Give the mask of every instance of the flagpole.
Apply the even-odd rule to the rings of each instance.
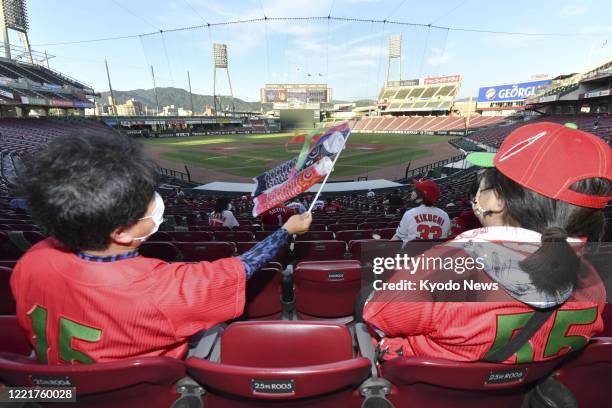
[[[348,135],[344,139],[342,147],[334,159],[332,163],[332,167],[325,177],[321,185],[308,209],[309,214],[311,212],[323,189],[329,177],[333,171],[335,167],[336,162],[340,156],[341,153],[344,149],[349,138],[352,133],[352,131],[359,119],[357,119],[353,124]]]

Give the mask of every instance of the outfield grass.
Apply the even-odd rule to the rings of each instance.
[[[206,136],[154,139],[145,139],[144,144],[163,146],[175,150],[161,153],[160,158],[193,166],[212,169],[239,176],[253,177],[271,168],[278,163],[295,157],[301,148],[301,144],[292,144],[285,150],[285,141],[299,133],[237,135]],[[416,158],[427,157],[433,153],[430,149],[420,147],[421,145],[435,143],[445,143],[454,137],[438,136],[385,134],[352,134],[347,143],[347,147],[338,161],[333,174],[341,177],[352,176],[379,168],[405,163]],[[230,150],[212,151],[212,149],[233,148]]]

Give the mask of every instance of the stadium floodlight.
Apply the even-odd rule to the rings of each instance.
[[[389,58],[401,58],[401,35],[394,35],[389,38],[389,49],[388,47]]]
[[[26,0],[0,0],[0,19],[2,31],[5,58],[11,59],[11,46],[9,40],[8,28],[14,30],[20,33],[25,51],[30,63],[33,63],[32,54],[27,33],[28,29],[28,21],[26,7]]]
[[[228,68],[227,48],[227,44],[217,44],[213,44],[214,52],[213,51],[214,56],[214,60],[215,68]]]
[[[5,23],[7,27],[15,30],[23,32],[27,32],[28,28],[28,20],[27,16],[25,0],[2,0],[2,8],[4,15]]]

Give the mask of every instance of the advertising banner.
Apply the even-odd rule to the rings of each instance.
[[[540,81],[535,81],[518,83],[486,87],[479,88],[478,102],[503,102],[524,100],[524,99],[537,93],[552,83],[552,80],[544,80]]]
[[[426,85],[431,85],[449,83],[453,83],[460,82],[461,80],[461,75],[452,75],[452,76],[430,77],[428,77],[424,78],[423,84]]]

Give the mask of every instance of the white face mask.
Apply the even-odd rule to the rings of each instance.
[[[152,231],[148,235],[141,237],[134,238],[134,240],[144,240],[156,232],[157,232],[159,227],[164,220],[163,215],[165,210],[165,206],[162,198],[156,191],[154,194],[155,206],[150,216],[146,216],[139,219],[140,220],[151,218],[155,225]]]

